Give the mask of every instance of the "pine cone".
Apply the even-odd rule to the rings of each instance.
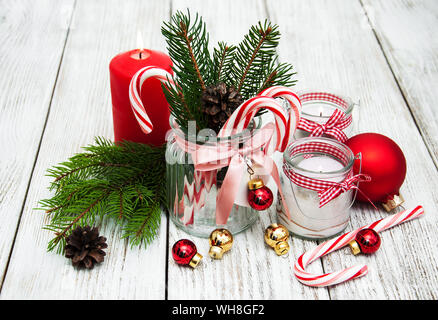
[[[206,88],[202,96],[202,110],[206,115],[208,123],[208,128],[213,129],[217,134],[233,112],[243,101],[242,97],[234,87],[227,88],[225,83],[221,82],[216,85],[212,85]]]
[[[66,239],[67,244],[65,250],[65,256],[72,259],[72,265],[80,267],[84,267],[88,269],[92,269],[95,263],[99,263],[103,261],[106,254],[102,249],[107,248],[106,239],[105,237],[99,235],[98,228],[95,227],[91,229],[89,226],[83,228],[79,226]]]

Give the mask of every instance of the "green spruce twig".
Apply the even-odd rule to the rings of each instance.
[[[166,39],[168,51],[173,63],[174,76],[172,80],[176,83],[176,87],[170,87],[163,86],[166,98],[169,103],[172,114],[181,128],[186,131],[188,127],[188,121],[196,121],[197,130],[205,129],[208,122],[202,108],[202,95],[209,86],[214,87],[222,82],[228,87],[235,87],[245,101],[267,88],[274,85],[291,86],[295,84],[293,68],[289,63],[278,63],[277,48],[279,43],[280,35],[278,26],[266,20],[251,27],[248,33],[237,46],[229,45],[220,41],[210,57],[208,48],[209,38],[205,24],[198,14],[192,19],[188,10],[186,14],[178,10],[172,17],[169,23],[164,23],[162,33]]]
[[[164,155],[165,147],[153,147],[142,144],[127,142],[117,145],[103,138],[96,138],[96,144],[84,148],[85,152],[77,154],[66,161],[48,170],[48,175],[54,178],[49,188],[55,192],[51,198],[40,201],[40,209],[44,210],[51,220],[44,228],[54,232],[54,238],[49,242],[48,251],[55,249],[59,252],[63,252],[66,238],[74,228],[88,224],[92,225],[110,219],[122,225],[123,238],[128,238],[132,245],[149,244],[157,234],[161,216],[161,207],[165,205],[165,187],[163,181],[165,177],[165,162]]]

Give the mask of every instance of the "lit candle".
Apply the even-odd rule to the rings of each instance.
[[[140,69],[147,66],[156,66],[162,68],[171,73],[172,63],[170,58],[165,54],[161,52],[142,48],[139,45],[140,49],[136,49],[116,55],[111,61],[109,66],[113,112],[114,136],[115,142],[119,142],[125,140],[150,144],[157,146],[165,143],[165,134],[170,129],[169,122],[170,111],[166,100],[162,90],[160,81],[155,79],[149,79],[145,81],[141,93],[141,97],[148,115],[154,126],[154,130],[150,134],[146,135],[141,129],[132,111],[129,96],[129,86],[131,79],[136,72]]]
[[[319,124],[326,124],[335,111],[336,110],[342,111],[345,115],[345,117],[351,116],[355,104],[349,98],[329,93],[319,92],[305,92],[303,93],[299,93],[299,96],[302,101],[302,110],[301,117],[309,121]],[[310,133],[300,129],[297,129],[294,135],[295,140],[305,137],[309,137]],[[353,127],[352,123],[342,130],[348,135],[350,135]]]
[[[279,201],[279,213],[278,218],[280,223],[287,227],[293,234],[307,238],[321,239],[330,237],[343,231],[347,225],[349,220],[349,211],[352,201],[352,192],[351,190],[341,194],[320,208],[320,200],[318,192],[295,184],[282,171],[281,176],[283,192],[285,198],[285,202],[291,215],[290,220],[286,215],[281,203]],[[351,171],[351,164],[345,164],[331,156],[317,153],[313,153],[311,157],[300,156],[293,160],[287,157],[288,148],[285,152],[285,159],[297,173],[308,178],[339,183],[345,180],[345,179]],[[302,140],[322,141],[321,138],[307,138]],[[333,140],[333,144],[338,143]]]

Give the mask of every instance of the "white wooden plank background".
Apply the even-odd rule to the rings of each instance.
[[[378,39],[387,58],[405,99],[435,162],[438,166],[438,119],[436,103],[438,96],[438,38],[436,34],[438,27],[438,2],[433,0],[409,1],[384,1],[364,0],[364,7]]]
[[[108,65],[111,58],[126,48],[134,48],[137,44],[137,30],[144,30],[143,37],[151,47],[165,49],[161,34],[150,30],[159,30],[162,19],[169,19],[169,5],[155,6],[152,2],[138,1],[126,1],[122,7],[118,1],[76,1],[75,10],[63,60],[44,136],[23,212],[22,218],[1,294],[2,298],[39,298],[92,299],[107,298],[111,299],[146,298],[163,299],[165,294],[165,273],[166,219],[163,215],[160,237],[146,250],[130,250],[126,241],[119,240],[120,236],[119,230],[111,226],[102,228],[101,232],[108,237],[107,257],[104,264],[92,272],[76,271],[67,260],[53,253],[46,253],[46,244],[53,235],[41,229],[44,224],[43,212],[33,210],[39,200],[49,195],[46,188],[50,180],[44,176],[46,169],[76,152],[80,152],[80,147],[93,142],[93,137],[97,135],[112,137],[112,120]],[[149,16],[147,22],[141,18],[145,15]]]
[[[117,1],[59,1],[6,1],[0,2],[0,66],[7,71],[0,74],[0,114],[1,146],[6,152],[1,155],[0,188],[0,245],[1,299],[165,299],[436,299],[438,295],[437,216],[437,120],[433,103],[437,93],[437,54],[438,9],[435,1],[350,1],[346,0],[274,1],[143,1],[139,0]],[[112,138],[111,104],[108,71],[109,60],[116,54],[136,47],[137,30],[141,31],[148,47],[165,51],[165,43],[160,32],[161,23],[177,10],[187,8],[199,12],[205,19],[213,44],[219,40],[238,43],[251,25],[266,17],[279,24],[283,36],[279,50],[280,60],[293,63],[299,73],[297,89],[312,88],[330,88],[361,99],[360,120],[355,132],[378,132],[393,138],[405,152],[408,164],[408,175],[401,191],[406,199],[406,208],[423,203],[427,216],[382,234],[383,244],[377,255],[353,257],[342,250],[310,265],[309,270],[316,272],[327,271],[360,262],[366,262],[371,270],[367,276],[335,287],[315,289],[301,285],[293,276],[293,263],[300,254],[316,245],[316,241],[291,240],[292,250],[287,258],[280,258],[263,243],[263,229],[276,218],[274,212],[264,215],[250,230],[236,236],[234,248],[220,261],[209,261],[207,240],[187,236],[163,216],[159,239],[146,249],[130,249],[125,241],[119,240],[119,230],[112,225],[103,226],[102,231],[108,238],[109,248],[105,262],[90,272],[73,268],[67,259],[45,250],[51,235],[41,229],[45,222],[42,212],[32,210],[40,199],[48,197],[46,169],[76,152],[98,135]],[[183,237],[193,239],[205,257],[201,266],[194,270],[178,267],[166,254],[175,241]],[[384,211],[376,212],[366,205],[354,206],[350,228],[355,228],[387,215]]]
[[[0,144],[2,151],[0,162],[0,268],[3,278],[14,241],[15,234],[20,218],[30,179],[45,123],[63,51],[64,45],[73,8],[73,1],[68,0],[55,2],[49,1],[42,1],[38,3],[31,1],[2,1],[0,5],[0,65],[2,72],[0,79],[0,106],[1,110],[0,125]]]

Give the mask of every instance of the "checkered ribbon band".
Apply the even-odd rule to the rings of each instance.
[[[364,174],[353,175],[352,172],[341,182],[335,182],[310,178],[297,173],[293,169],[287,162],[284,162],[283,169],[284,173],[293,183],[301,187],[318,192],[320,200],[319,208],[320,208],[344,192],[354,189],[360,191],[356,184],[359,182],[364,182],[371,181],[371,177]],[[290,154],[292,156],[302,153],[313,153],[315,152],[327,154],[337,158],[346,166],[348,159],[344,152],[337,147],[323,143],[315,142],[310,142],[297,147],[292,150]]]
[[[346,116],[345,112],[348,108],[348,103],[343,99],[333,94],[318,92],[313,92],[300,95],[300,100],[304,103],[310,101],[324,101],[332,103],[338,106],[341,109],[336,109],[332,115],[326,123],[321,124],[305,118],[301,117],[298,127],[300,129],[310,133],[310,136],[318,137],[324,135],[324,134],[330,136],[343,143],[348,139],[346,135],[343,131],[346,128],[352,123],[352,116]]]

